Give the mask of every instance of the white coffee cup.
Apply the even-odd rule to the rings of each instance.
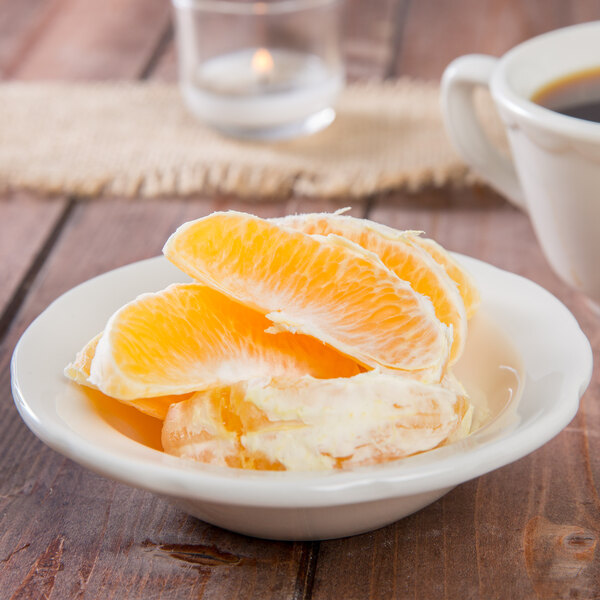
[[[600,304],[600,124],[563,115],[534,103],[530,99],[540,88],[567,75],[600,66],[600,21],[553,31],[520,44],[499,59],[483,55],[469,55],[456,59],[447,67],[442,80],[442,104],[445,122],[450,138],[466,162],[493,187],[529,214],[542,249],[555,271],[564,281],[585,293],[598,308]],[[486,137],[476,117],[472,93],[477,86],[488,86],[506,130],[512,154],[512,161],[497,151]]]

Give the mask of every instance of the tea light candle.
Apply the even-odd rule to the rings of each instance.
[[[269,139],[278,139],[318,130],[329,124],[334,118],[335,114],[332,107],[343,84],[343,74],[327,68],[319,56],[286,49],[247,48],[209,59],[200,64],[193,79],[182,83],[183,96],[189,109],[201,119],[226,133],[241,137]]]
[[[175,9],[180,85],[186,105],[198,118],[225,133],[236,137],[267,140],[284,139],[315,132],[329,125],[335,117],[333,106],[344,81],[343,58],[341,50],[341,0],[172,0]]]

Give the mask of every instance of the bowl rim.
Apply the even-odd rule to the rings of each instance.
[[[202,465],[147,448],[149,460],[123,455],[88,440],[68,427],[60,418],[44,423],[24,395],[22,387],[21,356],[30,338],[42,320],[48,318],[51,310],[82,287],[122,270],[165,258],[157,257],[127,265],[100,275],[73,288],[58,298],[32,322],[16,345],[11,362],[12,391],[17,409],[29,429],[51,448],[100,474],[161,495],[228,505],[281,508],[304,508],[354,504],[408,496],[450,488],[515,461],[543,445],[560,432],[575,417],[579,402],[591,379],[593,362],[590,344],[574,317],[560,301],[542,287],[527,279],[473,258],[454,254],[471,271],[483,270],[533,295],[544,303],[570,332],[569,356],[578,357],[579,362],[565,376],[565,383],[552,402],[546,403],[542,414],[525,426],[519,425],[507,435],[437,460],[404,468],[402,461],[345,472],[254,472]],[[469,444],[467,438],[451,446],[455,449]],[[425,453],[430,455],[444,451],[447,447]],[[540,320],[540,312],[531,314],[531,318]],[[525,380],[523,391],[523,399],[528,391]]]

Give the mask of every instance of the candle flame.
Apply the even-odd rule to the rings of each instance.
[[[272,56],[269,51],[264,48],[259,48],[253,55],[251,63],[253,70],[260,74],[266,74],[272,71],[274,64]]]

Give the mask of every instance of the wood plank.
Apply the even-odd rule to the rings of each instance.
[[[0,0],[0,80],[4,77],[6,70],[10,70],[13,64],[27,49],[38,33],[55,13],[60,4],[60,0],[20,0],[16,2],[12,0]]]
[[[61,10],[44,28],[34,42],[13,66],[8,75],[22,79],[47,79],[66,78],[71,80],[86,79],[109,79],[135,77],[143,72],[157,44],[170,22],[170,3],[160,0],[106,0],[102,2],[83,2],[79,0],[64,0]]]
[[[11,317],[8,307],[12,304],[17,305],[19,301],[19,296],[27,292],[22,288],[25,275],[34,265],[37,259],[44,259],[40,255],[67,205],[66,200],[62,198],[48,199],[25,193],[11,193],[0,198],[0,222],[2,226],[2,233],[0,237],[0,301],[0,337],[1,337]]]
[[[597,432],[600,427],[600,376],[596,373],[574,421],[555,439],[526,458],[459,487],[426,509],[386,528],[359,537],[321,543],[313,598],[540,598],[594,597],[600,587],[600,562],[593,560],[595,545],[600,536],[600,506],[596,489],[600,472]],[[528,218],[487,190],[431,191],[409,196],[400,194],[375,203],[369,217],[394,227],[424,230],[448,248],[474,256],[530,278],[549,289],[571,308],[594,347],[595,361],[600,360],[600,325],[580,295],[568,289],[550,270],[533,235]]]
[[[460,55],[472,53],[483,53],[499,56],[515,45],[529,38],[554,29],[576,23],[600,18],[600,4],[593,2],[564,2],[560,0],[549,0],[542,3],[538,0],[509,0],[505,1],[491,0],[459,0],[451,2],[437,1],[411,2],[406,17],[402,39],[396,59],[395,74],[424,78],[438,79],[449,62]]]
[[[353,81],[361,79],[380,80],[389,75],[395,52],[395,39],[398,23],[402,18],[409,0],[380,0],[370,3],[368,9],[358,0],[347,0],[344,7],[342,49],[345,60],[348,80]],[[177,77],[177,56],[174,40],[165,47],[164,52],[152,74],[152,78],[162,81],[175,81]]]
[[[2,235],[0,235],[0,280],[3,284],[0,288],[0,338],[26,290],[27,274],[33,275],[36,259],[48,241],[67,205],[65,198],[43,199],[29,193],[15,192],[0,195],[0,222],[2,226]],[[0,79],[4,78],[11,71],[21,55],[26,52],[41,30],[54,16],[60,5],[60,0],[21,0],[17,2],[10,0],[0,0]]]
[[[10,400],[8,365],[13,346],[28,323],[62,292],[103,271],[158,254],[169,234],[184,221],[218,210],[233,208],[272,217],[297,210],[333,210],[341,204],[296,200],[286,203],[256,204],[219,199],[190,201],[178,199],[127,201],[106,199],[79,203],[56,245],[33,284],[30,293],[0,350],[0,473],[0,587],[5,597],[26,598],[45,592],[49,598],[93,597],[112,598],[291,598],[303,598],[308,545],[257,541],[196,521],[152,495],[104,479],[68,461],[39,443],[21,422]],[[356,206],[357,215],[365,206]],[[188,550],[180,544],[196,546]]]

